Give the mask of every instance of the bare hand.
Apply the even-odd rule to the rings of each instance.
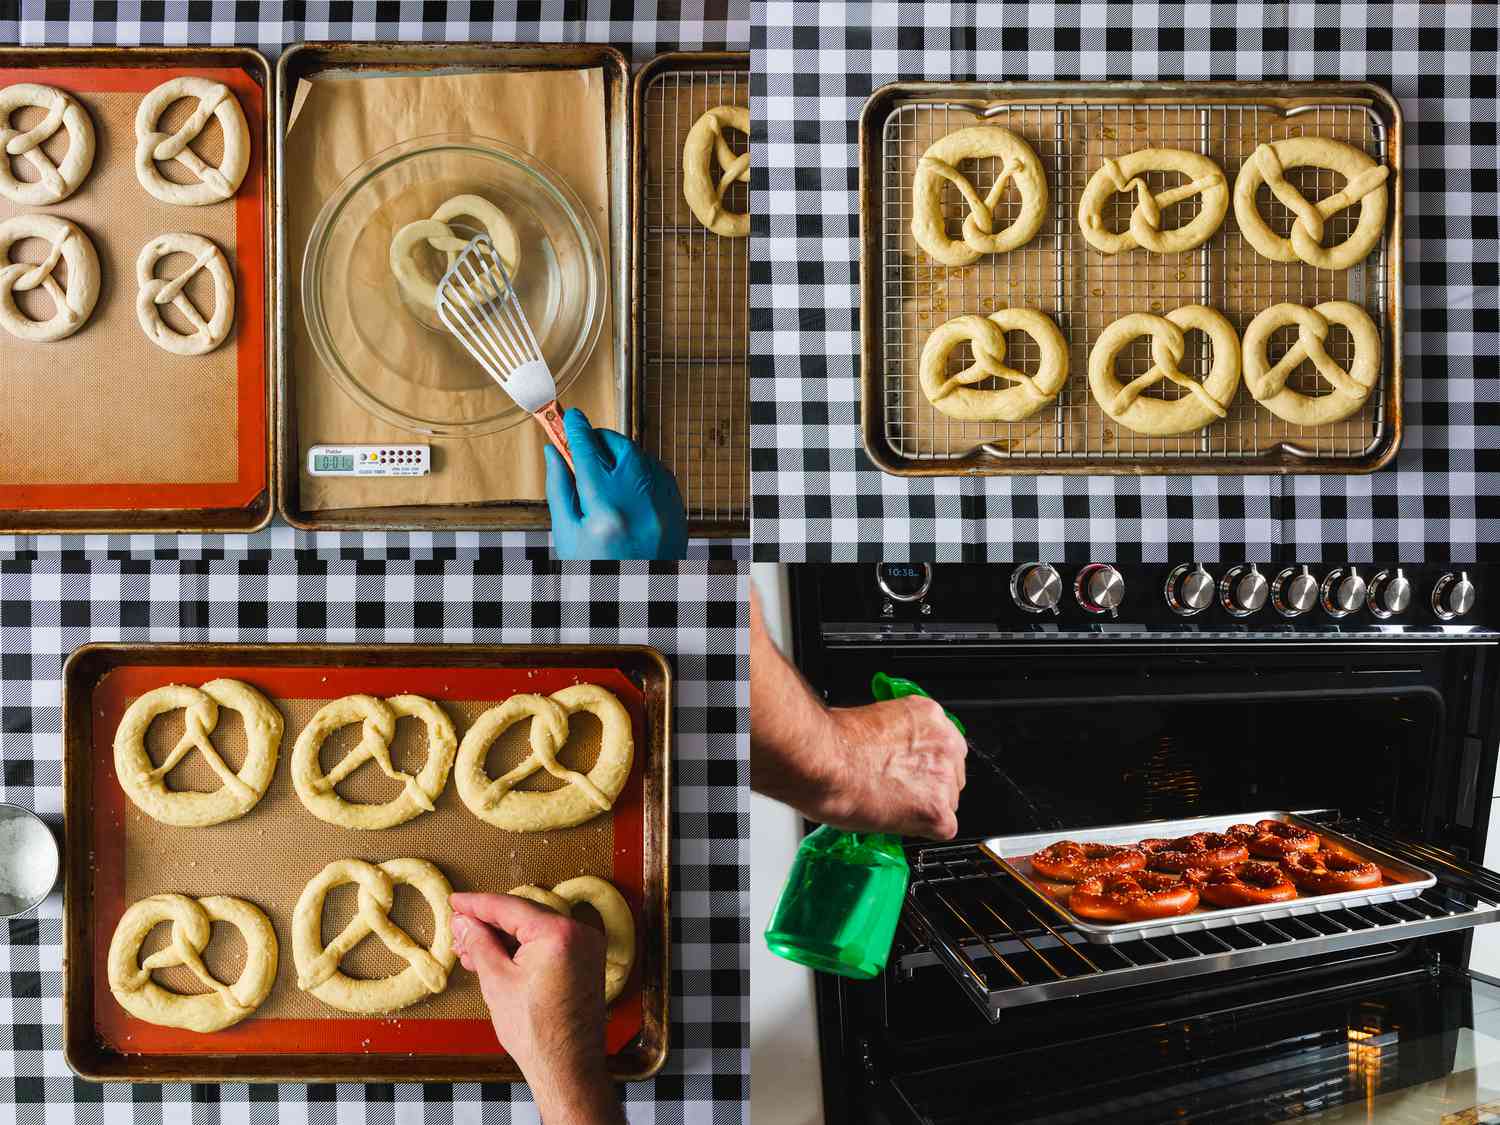
[[[452,895],[454,944],[463,967],[476,973],[500,1043],[519,1064],[546,1125],[615,1125],[625,1120],[605,1065],[604,938],[595,929],[513,895],[460,893]]]

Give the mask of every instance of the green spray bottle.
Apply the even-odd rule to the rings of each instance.
[[[850,832],[824,825],[803,839],[765,935],[768,947],[777,955],[813,969],[859,979],[871,979],[884,970],[904,901],[910,873],[900,837],[892,834]],[[877,672],[870,687],[877,702],[926,692],[910,680]],[[967,734],[962,723],[950,712],[944,712],[962,734]]]

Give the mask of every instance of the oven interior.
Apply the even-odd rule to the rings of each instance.
[[[803,633],[798,657],[804,672],[834,706],[862,703],[877,669],[913,678],[964,720],[971,744],[958,839],[948,844],[909,843],[913,882],[887,973],[871,983],[818,978],[826,1109],[830,1122],[1282,1120],[1406,1097],[1414,1114],[1374,1120],[1424,1120],[1428,1100],[1467,1110],[1489,1097],[1475,1059],[1500,1059],[1500,991],[1465,971],[1472,929],[1500,918],[1500,877],[1480,866],[1495,775],[1494,671],[1490,645],[1305,643],[1274,639],[1222,642],[1160,637],[1149,642],[1023,643],[841,642]],[[976,847],[986,836],[1254,810],[1297,810],[1436,873],[1439,885],[1415,900],[1113,946],[1092,945],[1036,904]]]

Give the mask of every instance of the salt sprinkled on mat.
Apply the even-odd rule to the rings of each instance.
[[[25,905],[50,891],[53,874],[48,857],[49,831],[44,825],[30,817],[20,816],[0,822],[0,897],[9,896]]]

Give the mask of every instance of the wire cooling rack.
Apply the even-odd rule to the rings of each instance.
[[[749,496],[748,309],[748,239],[724,238],[701,226],[686,203],[682,188],[682,148],[688,132],[704,111],[719,105],[749,105],[749,76],[746,70],[665,68],[646,83],[640,108],[644,228],[641,265],[639,326],[642,342],[640,418],[644,444],[676,474],[691,521],[726,530],[748,523]],[[748,183],[735,183],[725,199],[728,210],[749,211]],[[726,130],[726,137],[736,153],[746,151],[749,138]]]
[[[1086,380],[1090,347],[1107,325],[1132,312],[1166,313],[1185,304],[1204,304],[1222,311],[1241,335],[1257,313],[1284,300],[1308,306],[1339,298],[1362,305],[1386,336],[1389,332],[1386,280],[1390,251],[1388,234],[1365,261],[1344,272],[1265,260],[1240,235],[1231,206],[1221,227],[1207,243],[1185,254],[1157,255],[1138,248],[1108,257],[1089,247],[1077,223],[1078,201],[1088,180],[1104,160],[1147,147],[1177,148],[1205,154],[1219,164],[1230,184],[1260,143],[1298,135],[1340,139],[1385,162],[1387,137],[1384,122],[1365,104],[1320,103],[1290,110],[1250,103],[1007,103],[985,110],[972,104],[927,100],[899,104],[886,119],[881,132],[882,175],[879,223],[884,290],[881,318],[885,363],[882,387],[885,438],[896,455],[916,461],[959,459],[981,449],[992,458],[1013,463],[1079,459],[1120,466],[1177,460],[1252,461],[1278,446],[1300,456],[1354,460],[1370,454],[1386,437],[1384,374],[1361,410],[1338,423],[1313,428],[1288,423],[1258,405],[1242,383],[1225,418],[1197,431],[1166,437],[1139,435],[1109,418],[1093,399]],[[972,266],[951,269],[932,261],[911,237],[913,184],[919,158],[934,141],[951,132],[984,121],[1020,133],[1037,152],[1049,182],[1049,218],[1032,242],[1015,252],[984,255]],[[964,422],[937,412],[918,387],[918,363],[926,337],[942,322],[965,313],[987,314],[1005,306],[1038,308],[1058,324],[1069,344],[1069,378],[1054,403],[1021,423]],[[1338,190],[1343,179],[1328,169],[1289,169],[1287,178],[1314,202]],[[1120,353],[1116,367],[1123,383],[1151,369],[1150,339],[1142,336]],[[1023,333],[1007,333],[1007,362],[1031,374],[1037,370],[1038,347]],[[1275,232],[1287,236],[1294,217],[1263,185],[1258,200],[1261,213]],[[1205,335],[1193,331],[1183,371],[1201,379],[1213,359]],[[990,158],[965,162],[963,169],[981,196],[991,187],[1001,162]],[[1127,229],[1135,197],[1116,192],[1103,216],[1109,230]],[[1288,379],[1288,386],[1315,397],[1330,390],[1307,361]],[[1161,225],[1171,229],[1190,222],[1202,206],[1200,194],[1166,208]],[[948,232],[956,237],[967,209],[956,189],[945,184],[943,199]],[[1325,245],[1346,240],[1359,218],[1357,205],[1329,219]],[[1332,358],[1347,370],[1352,358],[1352,339],[1337,325],[1325,343]],[[997,207],[996,230],[1019,213],[1020,193],[1012,185]],[[1273,364],[1296,342],[1294,327],[1276,332],[1269,349]],[[1156,194],[1185,180],[1178,172],[1151,172],[1146,180]],[[1189,392],[1163,380],[1145,394],[1172,400]],[[973,360],[967,343],[950,355],[949,372],[956,373]],[[1001,389],[999,379],[978,386]]]

